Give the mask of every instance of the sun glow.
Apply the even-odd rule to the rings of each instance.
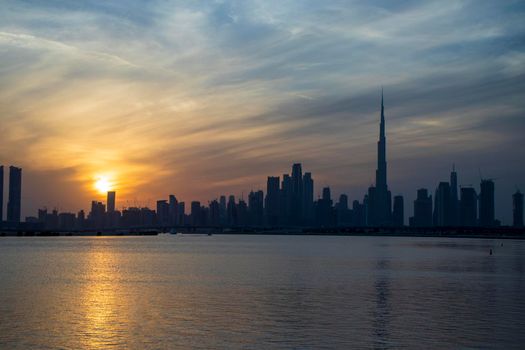
[[[99,193],[104,194],[113,189],[113,185],[107,176],[99,176],[98,178],[97,176],[95,183],[94,182],[94,187]]]

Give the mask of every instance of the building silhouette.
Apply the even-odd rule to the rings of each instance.
[[[115,206],[116,192],[114,191],[108,191],[107,194],[107,212],[109,213],[113,213],[115,210]]]
[[[392,216],[393,225],[397,227],[401,227],[404,226],[404,201],[403,196],[399,195],[398,195],[394,197],[394,200]]]
[[[309,225],[313,223],[314,209],[314,181],[310,172],[305,172],[303,178],[303,212],[302,210],[303,218],[303,224]]]
[[[99,229],[104,227],[106,214],[106,206],[101,202],[96,201],[92,201],[91,206],[91,210],[89,214],[88,215],[89,227],[95,228]]]
[[[434,226],[442,227],[451,226],[451,216],[452,212],[451,211],[450,188],[450,184],[447,182],[440,182],[437,189],[435,193],[434,216]]]
[[[178,217],[177,221],[179,225],[185,225],[187,224],[186,220],[185,209],[185,202],[180,201],[178,205]]]
[[[292,223],[292,181],[291,177],[287,174],[283,174],[283,177],[281,185],[281,192],[280,190],[281,198],[280,208],[281,210],[281,224],[286,225],[291,225]]]
[[[178,223],[178,203],[177,199],[175,195],[169,195],[169,200],[168,207],[169,205],[168,212],[168,221],[170,225],[177,225]]]
[[[414,201],[414,215],[410,219],[410,226],[417,227],[431,227],[433,223],[433,211],[432,196],[428,194],[428,190],[423,188],[417,190],[417,197]]]
[[[460,195],[461,195],[459,207],[460,226],[464,226],[471,227],[477,226],[477,204],[478,200],[476,192],[474,188],[470,187],[462,187],[460,191]]]
[[[292,183],[291,192],[291,202],[290,223],[293,225],[298,225],[301,223],[303,216],[302,212],[303,204],[303,182],[302,167],[300,163],[296,163],[292,165],[291,185]]]
[[[4,183],[4,166],[1,166],[0,164],[0,227],[2,226],[3,218],[3,201]]]
[[[331,198],[331,192],[329,187],[324,187],[322,192],[322,196],[316,203],[316,224],[321,227],[330,227],[335,225],[335,212],[333,206],[333,202]]]
[[[226,209],[226,226],[237,226],[238,224],[237,206],[236,202],[235,197],[234,195],[229,195],[227,200]]]
[[[479,205],[479,225],[483,227],[491,227],[495,225],[495,217],[494,194],[495,188],[493,180],[489,179],[482,179],[480,186]]]
[[[157,224],[162,226],[166,226],[170,224],[169,215],[169,205],[167,200],[158,200],[156,203],[156,212]]]
[[[337,225],[340,226],[348,226],[352,225],[352,220],[351,215],[352,213],[348,205],[348,196],[345,194],[341,194],[335,208],[336,212],[336,217]]]
[[[368,193],[368,226],[386,226],[391,225],[391,194],[388,189],[387,180],[386,142],[385,126],[384,105],[383,93],[382,91],[381,102],[380,131],[378,145],[378,152],[375,187],[370,187]]]
[[[458,226],[459,222],[459,209],[458,190],[457,173],[455,169],[455,165],[454,164],[450,177],[450,226]]]
[[[191,224],[195,226],[199,225],[201,222],[201,205],[199,201],[192,201],[191,204]]]
[[[264,195],[262,190],[260,190],[255,192],[251,191],[248,198],[248,202],[249,222],[250,225],[258,226],[262,226],[264,223]]]
[[[266,221],[267,225],[272,226],[277,226],[280,222],[280,183],[280,178],[278,177],[269,176],[267,179],[267,188],[265,202]]]
[[[524,214],[523,209],[524,211],[523,204],[524,196],[518,189],[513,195],[513,226],[516,227],[523,227],[524,225]]]
[[[22,169],[10,165],[9,172],[9,189],[7,209],[7,221],[11,223],[16,224],[20,223],[21,209],[21,201],[22,179]]]

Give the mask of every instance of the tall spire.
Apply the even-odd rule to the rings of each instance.
[[[377,160],[376,183],[376,187],[381,188],[386,190],[387,186],[387,177],[386,154],[386,143],[385,128],[384,105],[383,89],[382,87],[381,96],[381,105],[380,128],[380,133],[378,143],[378,156]]]
[[[378,226],[389,225],[391,222],[391,194],[388,189],[387,180],[386,144],[385,125],[383,87],[381,90],[381,104],[380,127],[379,139],[377,145],[377,159],[376,182],[375,186],[369,196],[369,224]]]
[[[380,130],[380,138],[384,138],[385,136],[385,127],[384,108],[384,101],[383,92],[383,88],[382,86],[381,95],[381,111]]]

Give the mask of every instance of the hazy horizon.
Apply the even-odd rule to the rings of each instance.
[[[375,177],[381,86],[385,89],[388,183],[393,195],[404,194],[406,217],[412,214],[412,202],[418,188],[425,187],[433,193],[439,181],[448,181],[453,162],[456,166],[459,185],[473,185],[479,193],[480,176],[496,179],[496,218],[511,224],[512,195],[517,187],[525,191],[524,109],[525,105],[525,4],[520,1],[391,2],[375,1],[222,1],[198,2],[172,1],[86,2],[82,4],[59,1],[5,1],[0,17],[0,165],[23,167],[22,217],[34,215],[41,206],[69,211],[89,209],[90,201],[106,199],[92,187],[98,176],[106,176],[115,186],[118,206],[139,203],[153,207],[156,201],[174,193],[179,200],[206,202],[223,194],[247,195],[250,190],[266,189],[266,177],[291,172],[292,163],[302,163],[304,171],[313,172],[316,199],[323,186],[330,185],[335,200],[342,193],[360,201]]]

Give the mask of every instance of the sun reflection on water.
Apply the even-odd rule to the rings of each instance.
[[[109,346],[123,345],[123,320],[127,319],[128,309],[127,298],[121,296],[122,287],[120,283],[121,279],[119,275],[119,266],[120,262],[119,255],[114,253],[106,244],[95,244],[88,257],[85,280],[85,287],[83,291],[81,307],[83,308],[83,323],[86,327],[82,335],[82,342],[85,348],[94,349],[103,349]]]

